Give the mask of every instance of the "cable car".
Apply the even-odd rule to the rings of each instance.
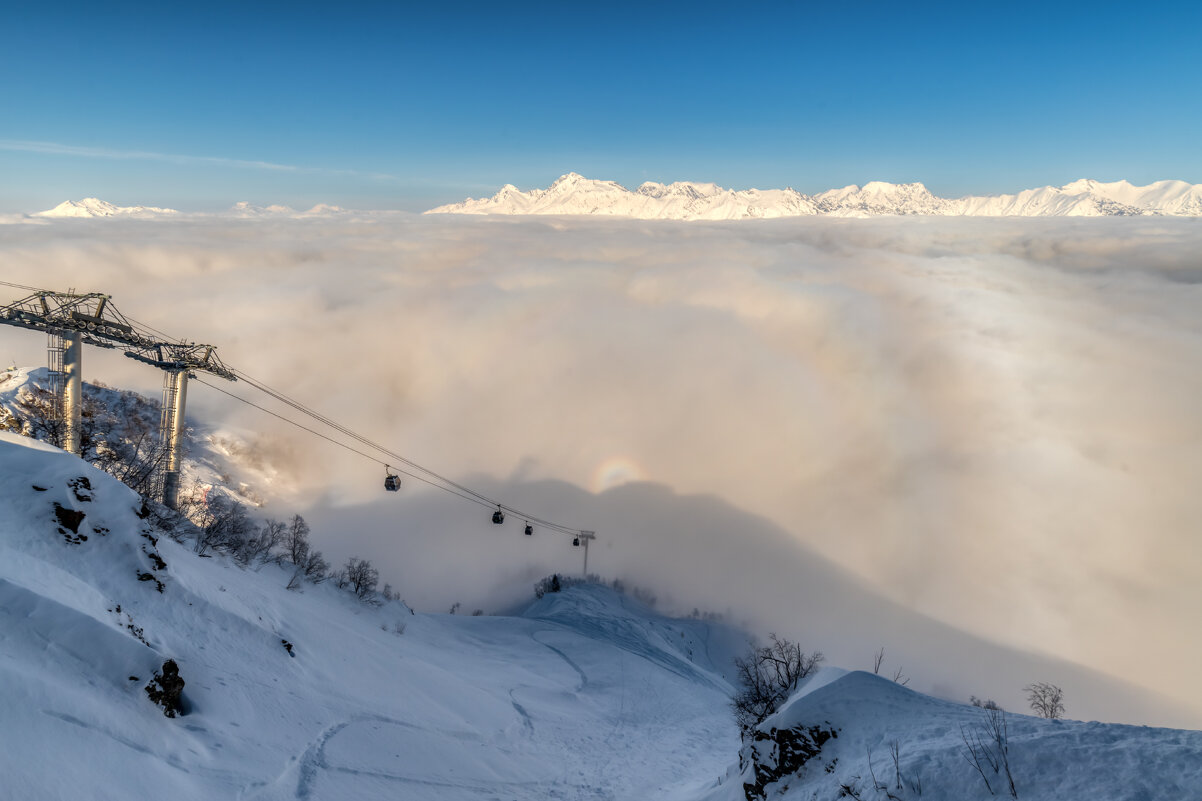
[[[497,509],[492,515],[492,522],[495,524],[502,524],[504,521],[504,516],[500,506],[499,505]]]
[[[579,547],[580,545],[580,541],[579,537],[575,537],[572,543],[574,547]]]
[[[525,526],[524,533],[527,536],[532,536],[533,532],[533,527],[527,522]]]
[[[384,486],[387,491],[394,492],[398,491],[401,485],[401,481],[398,475],[390,473],[387,464],[386,466],[386,477],[384,482]]]

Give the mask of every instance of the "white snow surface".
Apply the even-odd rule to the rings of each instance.
[[[1202,216],[1202,186],[1166,180],[1138,188],[1125,181],[1107,183],[1083,179],[1061,186],[1026,190],[1014,195],[972,196],[950,199],[935,196],[922,183],[898,184],[877,181],[806,195],[793,190],[724,189],[712,183],[677,182],[667,185],[648,181],[632,191],[614,182],[591,179],[569,172],[547,188],[524,192],[508,184],[491,198],[471,199],[431,209],[427,213],[530,215],[599,215],[641,219],[714,220],[752,219],[822,215],[841,217],[868,217],[890,215],[964,216],[1116,216],[1147,215]]]
[[[289,572],[272,564],[249,571],[161,536],[137,515],[142,501],[126,487],[68,453],[8,432],[0,432],[0,761],[5,798],[333,799],[742,799],[739,740],[728,709],[731,659],[746,647],[738,631],[702,621],[667,619],[604,587],[591,585],[549,595],[513,616],[414,615],[401,601],[367,606],[329,584],[286,590]],[[839,784],[867,774],[868,753],[884,775],[889,741],[900,741],[902,773],[921,777],[924,799],[985,799],[984,787],[959,756],[960,728],[980,719],[981,710],[924,696],[876,676],[826,668],[811,679],[765,727],[831,723],[840,733],[800,775],[772,789],[780,799],[838,798]],[[1202,784],[1202,733],[1094,723],[1050,722],[1011,715],[1012,758],[1022,799],[1183,799]],[[148,701],[143,686],[168,657],[177,661],[184,682],[185,715],[170,720]],[[75,538],[61,527],[54,505],[84,514]]]
[[[860,798],[903,801],[972,801],[1011,797],[1003,766],[996,772],[983,760],[985,779],[966,761],[966,738],[984,737],[988,710],[930,698],[870,672],[824,669],[803,684],[783,708],[760,725],[762,731],[819,725],[837,732],[802,769],[766,786],[766,798],[787,801],[849,797],[842,788],[854,788]],[[1037,801],[1104,801],[1108,799],[1195,799],[1202,779],[1202,732],[1064,720],[1048,720],[1007,712],[1003,716],[1009,765],[1018,799]],[[727,781],[702,796],[709,801],[744,801],[741,782]],[[890,751],[893,744],[899,749],[896,769]],[[749,770],[739,778],[750,781]]]
[[[370,607],[328,584],[287,591],[288,572],[274,566],[244,571],[219,557],[209,559],[154,533],[135,515],[142,501],[121,484],[64,452],[10,433],[0,433],[0,692],[3,703],[0,757],[5,797],[31,799],[101,798],[248,799],[427,798],[685,798],[718,777],[737,750],[738,739],[725,704],[730,688],[722,673],[739,638],[704,622],[665,619],[603,587],[578,589],[545,598],[513,617],[414,615],[399,601]],[[185,681],[186,715],[168,720],[142,690],[167,657],[176,660]],[[79,543],[60,533],[53,504],[84,513]],[[92,487],[77,493],[70,483],[83,476]],[[158,553],[168,566],[157,571],[149,554]]]

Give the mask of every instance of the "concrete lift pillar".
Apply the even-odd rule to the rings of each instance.
[[[161,425],[160,430],[165,437],[164,450],[162,502],[169,508],[174,510],[178,509],[178,497],[182,459],[182,450],[186,403],[187,385],[189,375],[186,369],[164,371],[164,384]]]
[[[63,397],[64,449],[73,454],[81,456],[82,366],[83,337],[80,331],[66,331],[62,334],[63,348],[63,366],[64,374]]]

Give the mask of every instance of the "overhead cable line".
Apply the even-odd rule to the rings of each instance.
[[[41,292],[48,291],[35,287],[27,286],[5,281],[0,281],[0,285],[16,288],[32,292]]]
[[[586,532],[530,514],[483,494],[434,471],[358,433],[323,414],[252,377],[241,371],[222,365],[222,377],[235,376],[252,387],[369,449],[373,450],[388,458],[388,462],[317,431],[194,376],[196,380],[228,396],[368,459],[389,467],[393,464],[404,464],[414,472],[397,468],[403,474],[468,501],[525,519],[528,527],[532,522],[548,529],[571,535],[582,535]],[[158,329],[127,317],[121,317],[125,330],[154,347],[183,343],[182,339],[175,338]],[[0,285],[37,293],[54,294],[50,291],[1,280]],[[190,373],[191,369],[185,366],[182,371]]]
[[[262,406],[197,377],[195,380],[221,393],[314,435],[365,458],[383,464],[379,459],[371,455],[288,418]],[[440,485],[421,476],[398,468],[399,472],[412,478],[425,483],[461,498],[490,508],[494,505],[470,496],[461,494],[450,488]]]
[[[233,369],[234,374],[243,382],[354,440],[394,460],[386,463],[378,459],[383,464],[404,464],[468,495],[481,504],[501,509],[523,519],[566,534],[577,534],[579,530],[532,515],[527,514],[521,510],[498,501],[423,466],[384,446],[371,440],[298,401],[287,396],[239,370]]]

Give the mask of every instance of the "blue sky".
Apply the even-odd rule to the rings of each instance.
[[[1202,56],[1197,41],[1202,15],[1195,4],[917,3],[760,3],[736,10],[733,3],[442,3],[293,3],[191,5],[122,3],[9,6],[0,33],[0,211],[33,211],[81,196],[194,210],[225,208],[237,200],[305,206],[324,201],[352,207],[419,209],[494,191],[503,183],[540,188],[569,170],[634,186],[645,180],[709,180],[733,188],[790,186],[808,192],[870,180],[923,181],[937,194],[996,193],[1087,177],[1145,183],[1167,177],[1202,183]]]

